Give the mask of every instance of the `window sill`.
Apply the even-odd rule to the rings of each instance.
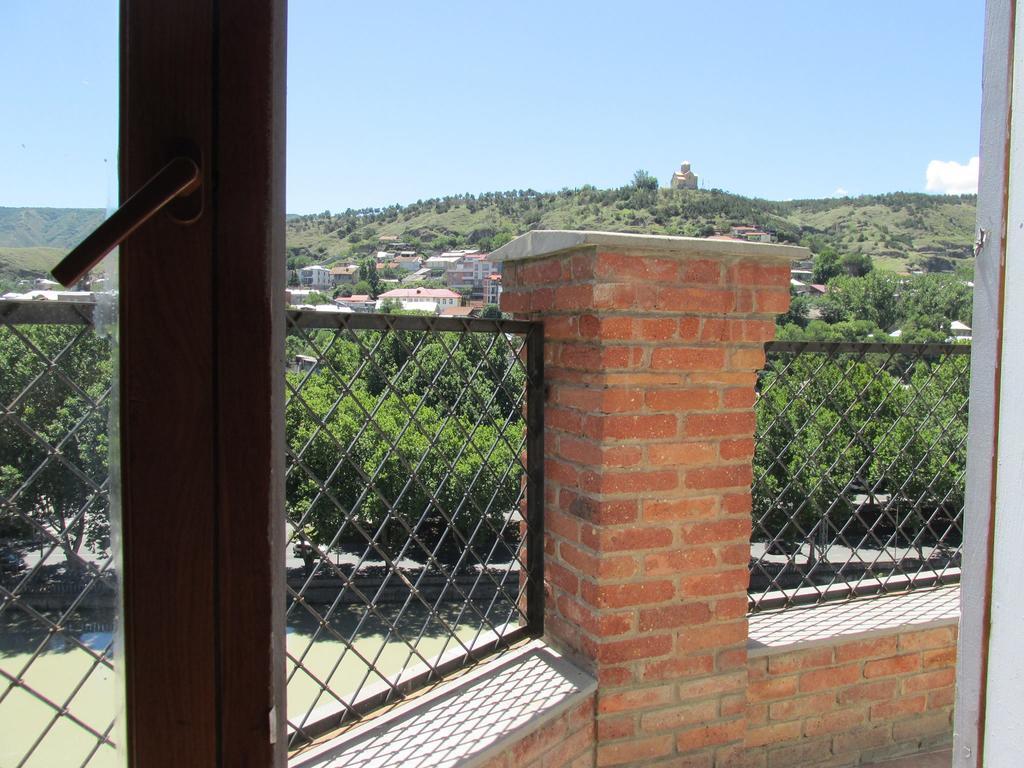
[[[749,618],[748,655],[754,657],[775,653],[786,648],[802,649],[865,637],[893,634],[912,628],[916,630],[957,624],[960,612],[960,586],[953,585],[897,594],[754,614]]]
[[[401,705],[376,718],[356,726],[328,742],[302,752],[289,760],[289,768],[387,768],[395,766],[442,768],[473,768],[500,753],[503,749],[556,718],[595,693],[596,681],[541,641],[535,640]]]

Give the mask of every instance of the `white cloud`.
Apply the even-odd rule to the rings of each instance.
[[[837,198],[844,197],[848,197],[850,192],[841,186],[838,186],[832,194],[832,196]]]
[[[946,161],[932,160],[928,165],[926,171],[926,190],[930,192],[936,192],[948,194],[955,194],[976,193],[978,187],[979,157],[975,156],[970,159],[966,165],[953,161]]]

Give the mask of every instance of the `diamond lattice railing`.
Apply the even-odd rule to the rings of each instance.
[[[96,306],[0,301],[0,520],[0,765],[108,765],[117,762],[113,738],[117,697],[113,670],[112,643],[117,597],[109,540],[107,445],[107,416],[111,388],[111,344],[92,327]]]
[[[870,592],[894,591],[949,582],[959,579],[965,478],[970,346],[954,344],[888,344],[777,342],[767,345],[768,363],[760,379],[757,413],[750,599],[753,611]]]
[[[288,663],[289,721],[293,745],[398,697],[523,636],[538,633],[542,619],[541,475],[542,365],[539,326],[523,322],[290,312],[287,373]],[[91,305],[3,303],[0,307],[0,399],[0,638],[0,763],[7,765],[115,765],[114,728],[118,697],[111,651],[117,596],[109,544],[107,422],[112,367],[109,340],[95,333]]]
[[[524,544],[539,532],[539,509],[523,515],[535,472],[528,472],[526,445],[539,434],[536,397],[533,418],[524,419],[524,406],[541,385],[535,350],[540,338],[530,323],[421,316],[293,312],[289,316],[286,428],[287,435],[288,595],[288,721],[293,745],[429,682],[495,648],[536,630],[527,602],[536,599],[540,546],[531,561]]]

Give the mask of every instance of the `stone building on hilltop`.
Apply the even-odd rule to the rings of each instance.
[[[671,184],[671,189],[697,189],[698,185],[698,176],[691,171],[691,167],[689,161],[685,161],[681,163],[680,170],[673,173]]]

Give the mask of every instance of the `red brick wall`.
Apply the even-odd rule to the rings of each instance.
[[[592,768],[594,761],[595,740],[594,731],[594,698],[590,697],[584,702],[577,705],[524,737],[504,750],[501,754],[484,763],[482,768]]]
[[[956,626],[946,626],[881,635],[802,650],[757,655],[748,660],[747,766],[773,768],[861,765],[893,756],[924,751],[951,743],[956,651]]]
[[[502,309],[545,322],[545,381],[549,389],[545,415],[546,636],[597,678],[597,766],[642,765],[704,766],[728,761],[741,750],[746,725],[747,603],[755,385],[757,370],[764,365],[763,342],[773,337],[775,314],[788,308],[789,259],[767,248],[762,255],[709,254],[691,240],[676,253],[610,252],[596,246],[504,266]]]
[[[748,653],[747,597],[756,373],[764,364],[763,343],[773,337],[776,317],[789,303],[789,258],[808,253],[802,249],[641,237],[629,254],[591,245],[504,264],[502,310],[545,322],[545,638],[598,679],[594,697],[528,734],[486,764],[490,768],[582,768],[586,766],[671,766],[675,768],[776,768],[846,766],[925,749],[949,741],[956,651],[954,626],[912,630],[826,644],[804,650]],[[579,235],[559,233],[546,239],[552,248],[579,241]],[[621,243],[623,237],[594,236],[590,242]]]
[[[763,343],[773,337],[775,316],[788,308],[791,248],[707,245],[700,241],[637,238],[626,252],[599,244],[625,241],[597,235],[585,247],[504,263],[502,310],[544,321],[546,404],[545,419],[546,637],[598,679],[595,709],[595,765],[717,768],[852,765],[872,757],[917,750],[949,737],[955,647],[952,628],[913,632],[748,659],[747,595],[756,371],[764,365]],[[558,235],[548,243],[574,242]]]
[[[691,753],[688,758],[676,757],[672,765],[741,768],[838,768],[870,764],[894,756],[930,751],[951,744],[956,652],[956,626],[951,625],[887,633],[799,650],[758,651],[747,662],[744,746],[718,754],[714,763],[710,754]],[[596,722],[594,697],[589,699],[529,734],[486,763],[484,768],[590,768],[597,764],[595,728],[609,728]],[[714,689],[682,679],[673,684],[686,698],[714,700]],[[639,699],[667,696],[668,685],[634,694]],[[636,764],[660,764],[660,757],[637,753]]]

